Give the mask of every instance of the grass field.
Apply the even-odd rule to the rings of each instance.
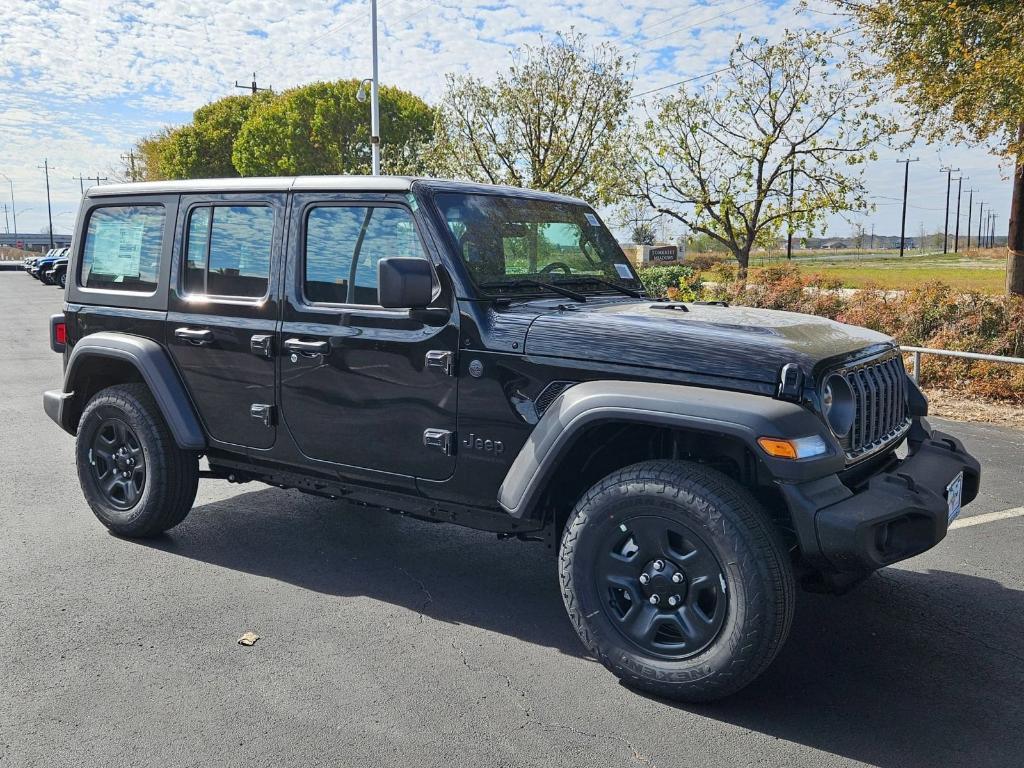
[[[844,288],[861,288],[872,285],[887,289],[913,288],[930,282],[941,281],[965,290],[974,290],[991,294],[1003,294],[1005,277],[1005,249],[1000,248],[959,254],[932,254],[899,256],[891,253],[862,255],[840,254],[798,258],[793,261],[804,274],[819,273],[842,282]],[[760,260],[755,258],[751,261],[754,272],[760,265],[784,263],[785,259]]]

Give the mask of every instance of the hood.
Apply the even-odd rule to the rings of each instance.
[[[529,354],[690,372],[702,376],[718,376],[775,384],[783,365],[797,362],[807,375],[814,375],[820,363],[849,357],[857,353],[877,352],[895,345],[890,337],[876,332],[814,316],[782,311],[715,305],[640,302],[583,303],[538,316],[528,330],[524,351]]]

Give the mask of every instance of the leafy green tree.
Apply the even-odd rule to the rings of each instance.
[[[863,162],[874,157],[873,144],[896,130],[895,124],[874,111],[879,97],[868,84],[845,75],[848,65],[833,34],[810,31],[787,31],[776,45],[757,37],[739,41],[730,54],[729,68],[694,93],[681,90],[657,103],[655,115],[648,119],[637,162],[631,168],[637,192],[653,208],[680,221],[690,232],[705,235],[725,247],[737,260],[741,274],[745,274],[752,248],[772,246],[785,223],[792,221],[794,229],[812,229],[829,213],[869,209],[862,173]],[[791,173],[794,193],[789,195]]]
[[[989,144],[996,154],[1011,159],[1015,165],[1008,241],[1007,292],[1024,295],[1024,55],[1022,51],[1022,31],[1024,27],[1024,4],[1019,0],[832,0],[837,6],[851,14],[865,34],[865,47],[878,56],[878,65],[865,70],[866,78],[877,86],[880,76],[889,80],[898,101],[905,107],[915,128],[931,140],[946,139]]]
[[[241,127],[232,151],[233,165],[241,175],[344,174],[370,173],[371,165],[369,105],[357,101],[358,79],[332,82],[319,82],[289,90],[256,106]],[[421,157],[433,134],[434,112],[422,99],[408,92],[384,85],[379,92],[380,106],[382,171],[389,174],[420,173],[424,167]]]
[[[446,90],[437,111],[436,139],[432,154],[433,169],[440,175],[563,193],[610,202],[617,194],[614,176],[608,172],[621,151],[631,92],[629,63],[612,45],[587,46],[585,35],[571,31],[535,46],[524,45],[514,53],[511,67],[491,84],[467,75],[448,75]]]

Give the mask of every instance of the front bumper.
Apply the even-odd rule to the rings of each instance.
[[[836,474],[807,483],[781,486],[792,516],[804,559],[811,567],[845,573],[868,572],[916,555],[934,546],[945,537],[948,524],[947,485],[963,471],[962,506],[976,498],[980,484],[980,464],[965,449],[961,442],[942,432],[934,431],[922,420],[919,429],[913,430],[908,457],[887,467],[850,489]]]

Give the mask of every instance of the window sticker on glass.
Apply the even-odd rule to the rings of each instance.
[[[99,273],[117,276],[117,283],[127,277],[139,277],[144,225],[142,221],[128,222],[117,220],[97,221],[95,232],[96,249],[92,269]]]
[[[584,215],[586,219],[591,226],[596,227],[600,226],[599,222],[596,216],[589,212],[585,212]]]
[[[616,271],[619,277],[623,279],[632,279],[633,276],[627,264],[617,263],[616,262],[615,267]]]

